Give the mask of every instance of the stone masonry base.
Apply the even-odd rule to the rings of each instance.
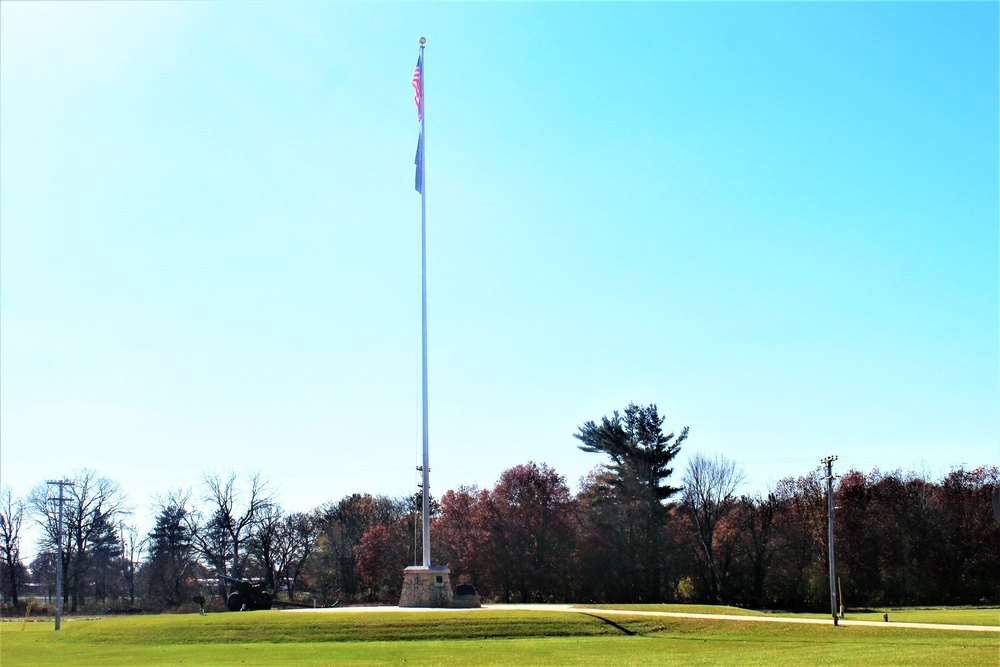
[[[452,606],[452,591],[450,581],[450,569],[445,566],[435,566],[411,566],[404,569],[404,580],[399,607],[410,607],[446,608]]]

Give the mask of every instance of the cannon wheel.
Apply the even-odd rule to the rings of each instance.
[[[240,611],[243,609],[244,601],[240,593],[234,591],[227,597],[227,606],[230,611]]]
[[[272,609],[272,597],[269,592],[263,591],[258,598],[256,606],[259,609]]]

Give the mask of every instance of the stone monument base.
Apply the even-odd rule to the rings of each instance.
[[[451,606],[453,596],[450,581],[450,569],[446,566],[432,566],[411,566],[404,569],[404,581],[399,606],[406,607],[446,608]]]

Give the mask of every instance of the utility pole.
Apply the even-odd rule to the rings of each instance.
[[[119,530],[121,541],[121,546],[122,550],[121,555],[122,575],[123,579],[122,588],[122,607],[127,609],[127,602],[129,586],[129,574],[126,557],[126,539],[123,522],[119,520]]]
[[[837,456],[830,456],[822,459],[821,463],[826,465],[827,496],[828,502],[828,534],[829,566],[829,577],[831,608],[831,613],[835,627],[838,625],[836,584],[834,550],[834,516],[833,483],[832,465],[833,461],[837,460]]]
[[[60,629],[62,604],[63,599],[62,592],[63,556],[62,544],[63,508],[65,499],[64,494],[64,488],[67,486],[76,486],[73,482],[64,479],[62,480],[50,480],[45,483],[59,486],[59,497],[50,500],[58,500],[57,540],[56,559],[56,589],[55,612],[55,628],[56,632]]]

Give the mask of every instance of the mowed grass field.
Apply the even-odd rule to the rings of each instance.
[[[20,622],[0,623],[0,663],[3,667],[57,665],[91,666],[132,665],[557,665],[847,665],[984,665],[995,667],[1000,663],[1000,633],[771,623],[604,615],[597,608],[585,614],[568,612],[470,610],[438,612],[266,612],[144,616],[65,621],[57,634],[50,623],[30,622],[22,632]]]
[[[883,613],[888,613],[888,620],[894,622],[964,625],[1000,626],[1000,607],[913,607],[909,608],[887,608],[859,610],[848,610],[845,615],[846,620],[883,621]],[[758,611],[718,605],[691,605],[677,604],[633,605],[624,604],[620,605],[602,605],[607,609],[654,611],[705,614],[829,619],[831,614],[806,613],[777,611]],[[599,608],[599,605],[579,605],[585,608]]]

